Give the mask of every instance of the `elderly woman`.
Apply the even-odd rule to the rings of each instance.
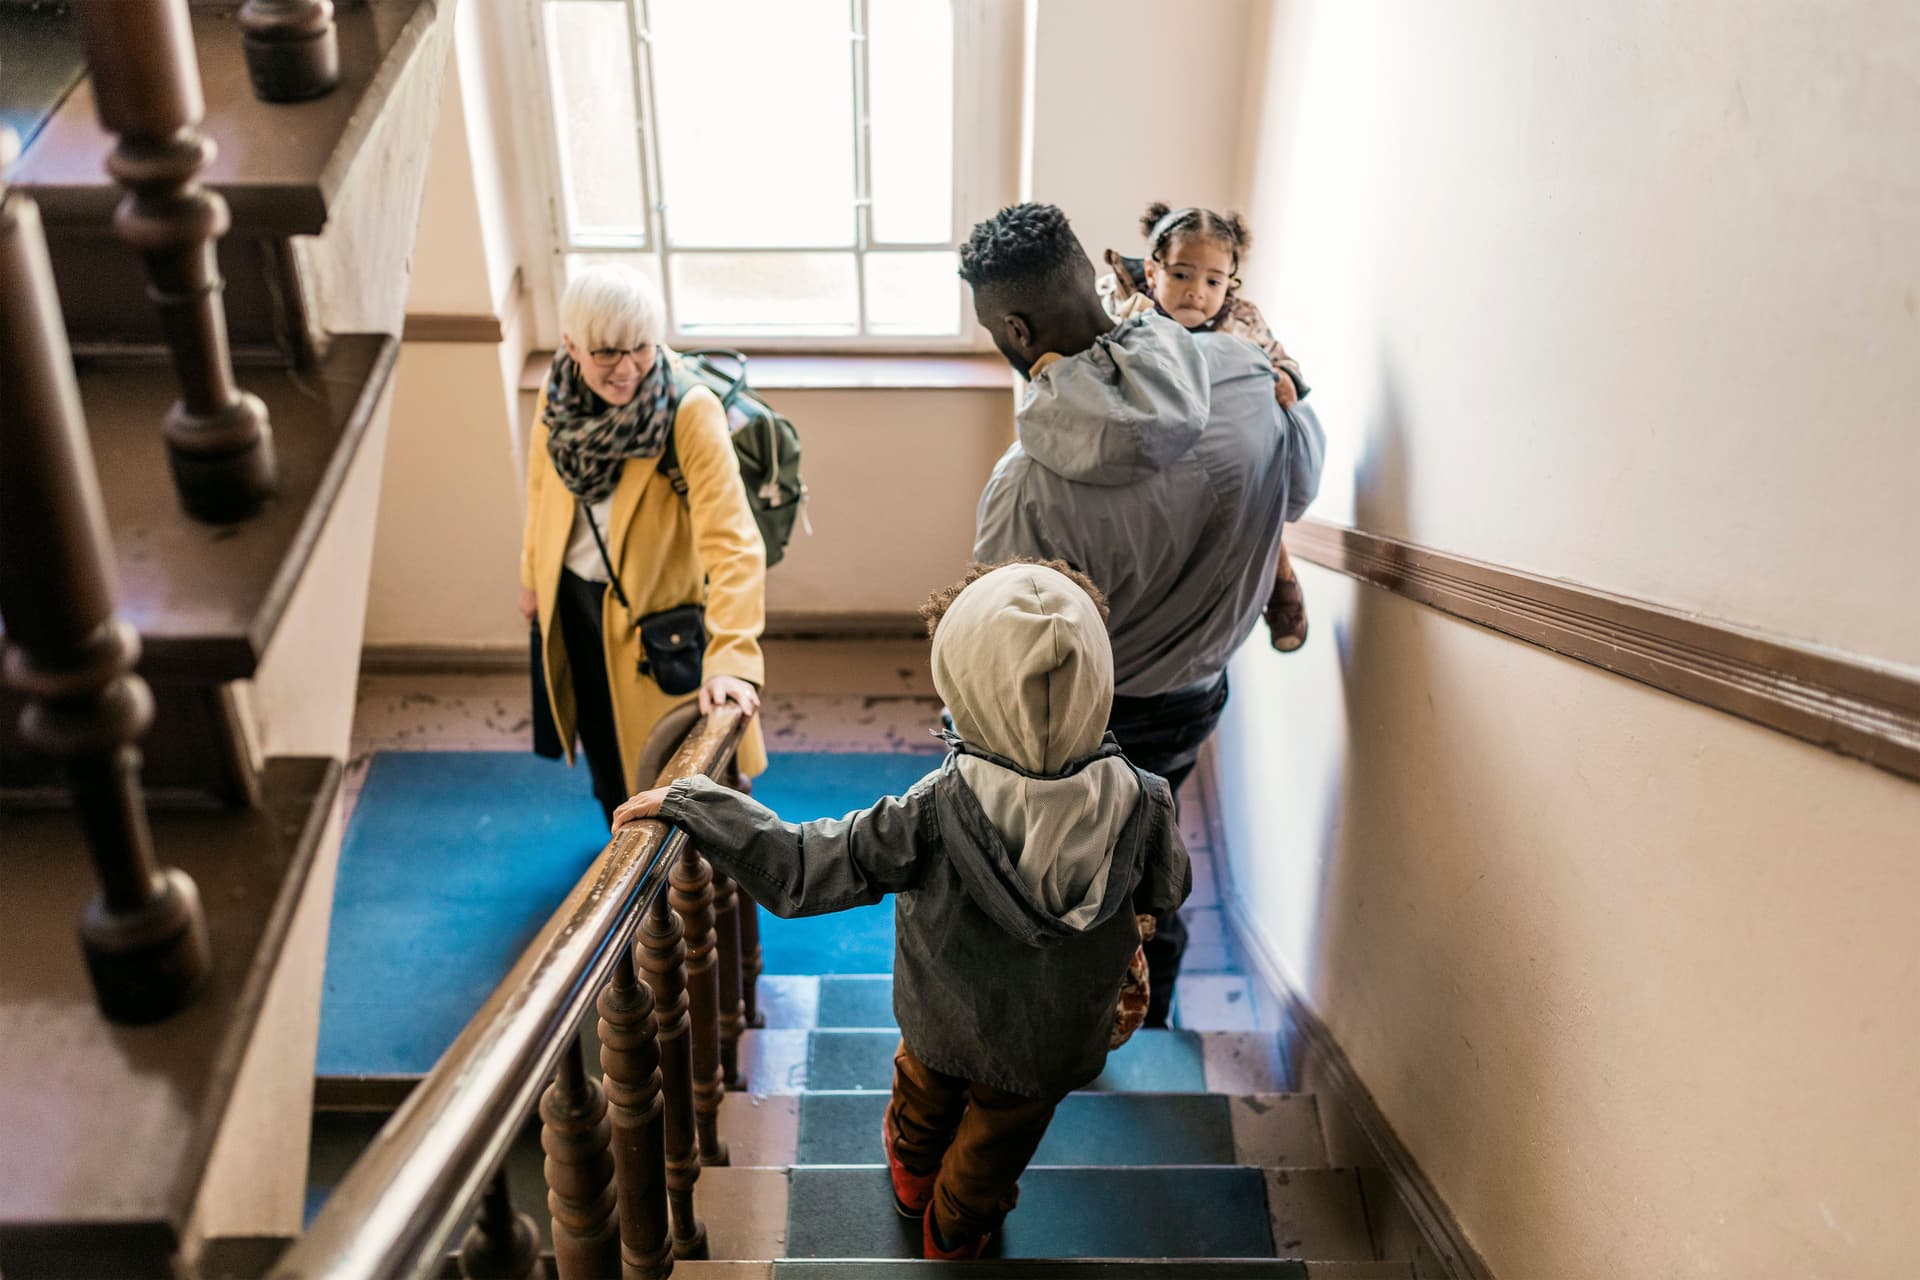
[[[596,796],[609,819],[615,807],[653,780],[636,776],[643,749],[662,718],[696,698],[703,713],[729,700],[753,716],[765,671],[758,639],[764,624],[765,550],[746,501],[721,404],[704,386],[676,393],[669,355],[660,345],[665,310],[653,284],[634,268],[601,265],[572,280],[560,303],[564,342],[554,358],[531,430],[520,598],[521,614],[540,626],[548,698],[570,763],[576,731],[585,750]],[[738,767],[750,777],[765,769],[765,748],[755,719],[738,749]],[[687,488],[683,498],[658,467],[670,437]],[[696,615],[684,606],[704,606],[705,654],[698,652]]]

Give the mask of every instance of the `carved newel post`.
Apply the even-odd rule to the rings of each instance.
[[[245,56],[256,97],[268,102],[295,102],[325,95],[339,83],[339,55],[332,0],[247,0],[237,16],[244,33]]]
[[[64,763],[74,803],[103,891],[85,908],[80,937],[100,1008],[112,1019],[134,1023],[161,1020],[187,1003],[211,970],[211,954],[199,895],[189,876],[157,865],[139,779],[140,754],[134,745],[153,721],[152,693],[133,670],[139,655],[138,636],[115,612],[116,584],[106,521],[37,207],[0,186],[0,618],[5,625],[4,678],[27,699],[19,724],[23,743]]]
[[[164,324],[183,396],[165,416],[165,439],[176,486],[186,511],[203,520],[228,523],[252,514],[274,489],[275,463],[266,407],[258,398],[238,389],[234,378],[215,243],[230,227],[225,200],[201,186],[197,177],[214,154],[213,144],[198,131],[205,107],[185,0],[86,0],[79,9],[97,109],[104,127],[120,136],[106,167],[129,192],[114,216],[119,238],[144,257],[150,293]]]

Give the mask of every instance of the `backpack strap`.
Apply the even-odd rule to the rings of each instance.
[[[689,501],[689,487],[679,462],[674,428],[682,400],[687,388],[680,366],[680,357],[662,345],[661,358],[669,359],[669,373],[672,385],[671,397],[668,409],[669,421],[661,454],[656,468],[667,480],[675,493],[684,501]]]

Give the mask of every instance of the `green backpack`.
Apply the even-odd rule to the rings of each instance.
[[[747,356],[734,350],[715,349],[668,353],[674,377],[676,401],[694,386],[705,386],[720,399],[750,509],[763,540],[768,568],[782,560],[807,491],[800,474],[800,447],[797,432],[790,420],[777,413],[747,386]],[[687,483],[679,466],[675,441],[670,431],[658,467],[681,498],[687,498]],[[716,365],[715,356],[733,361],[738,371],[730,376]]]

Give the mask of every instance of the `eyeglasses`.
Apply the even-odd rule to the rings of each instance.
[[[616,348],[601,348],[592,350],[588,354],[595,367],[602,370],[613,370],[629,355],[634,359],[636,366],[644,367],[649,362],[654,346],[653,342],[647,342],[630,349]]]

